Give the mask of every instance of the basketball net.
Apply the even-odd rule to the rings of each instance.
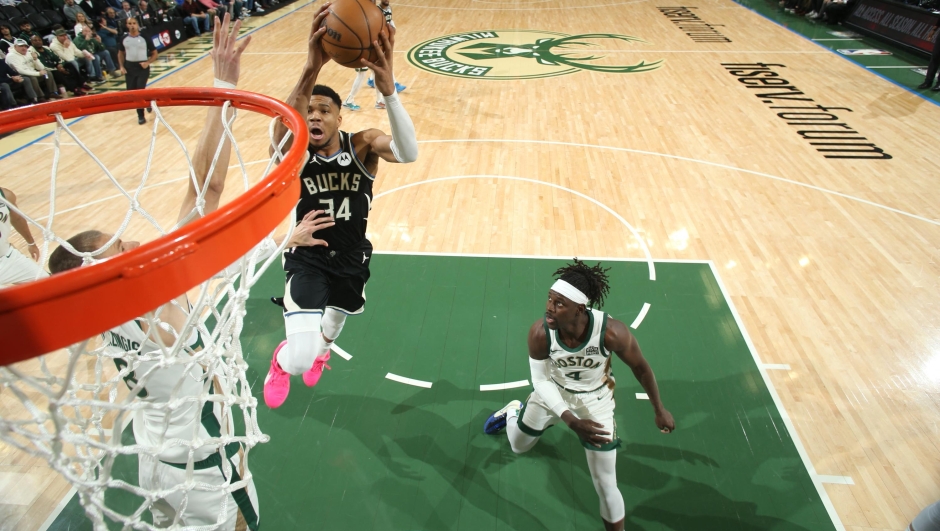
[[[249,486],[253,477],[248,466],[250,449],[269,439],[257,426],[257,400],[251,393],[239,337],[249,291],[280,253],[270,235],[253,250],[189,292],[188,318],[182,330],[174,330],[162,320],[160,309],[136,319],[147,339],[143,344],[116,344],[108,333],[87,339],[60,352],[0,368],[0,440],[45,460],[75,487],[85,512],[97,531],[117,526],[124,529],[156,529],[148,512],[156,500],[176,498],[176,516],[161,524],[160,529],[197,529],[183,526],[180,517],[196,496],[214,492],[238,494]],[[189,178],[198,183],[189,151],[153,101],[152,108],[155,117],[145,171],[135,189],[126,189],[72,131],[61,115],[57,115],[50,192],[50,216],[42,224],[10,204],[10,208],[44,231],[43,264],[53,242],[80,256],[86,265],[97,263],[102,249],[86,253],[78,252],[54,231],[56,178],[60,167],[60,144],[66,134],[94,160],[128,204],[128,210],[107,247],[123,235],[133,214],[138,214],[164,236],[180,226],[162,227],[138,199],[150,176],[158,129],[163,126],[180,146],[189,164]],[[179,456],[171,465],[183,478],[173,485],[143,486],[141,477],[114,477],[115,468],[136,469],[126,461],[139,460],[141,476],[156,477],[167,455]],[[249,188],[248,173],[232,129],[237,112],[227,101],[222,107],[224,137],[231,141],[245,190]],[[133,439],[127,427],[135,418],[148,420],[151,445]],[[217,524],[224,522],[237,503],[232,495],[220,496]],[[208,177],[189,217],[203,216]],[[220,471],[223,479],[214,483],[201,480],[199,473],[208,466]],[[150,384],[169,390],[165,398],[147,391]],[[223,147],[219,142],[208,175],[212,175]],[[176,339],[167,345],[157,330],[169,331]],[[263,175],[270,173],[279,156],[269,161]],[[192,426],[187,430],[174,429],[181,421]],[[290,136],[285,136],[274,152],[279,153]],[[207,418],[216,429],[201,430]],[[275,117],[269,126],[269,137],[273,140]],[[198,529],[216,529],[214,524]]]

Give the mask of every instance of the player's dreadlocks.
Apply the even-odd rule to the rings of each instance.
[[[575,257],[574,263],[558,269],[554,274],[555,277],[567,282],[581,291],[589,298],[589,307],[598,308],[602,306],[605,298],[609,291],[609,286],[607,272],[611,268],[604,268],[598,263],[594,266],[589,266]]]

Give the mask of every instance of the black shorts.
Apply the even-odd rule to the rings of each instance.
[[[369,264],[372,254],[372,245],[367,239],[357,247],[343,252],[330,251],[327,247],[306,248],[299,252],[285,252],[283,264],[286,275],[285,295],[283,302],[285,315],[295,312],[315,311],[332,308],[347,314],[359,314],[364,310],[365,298],[365,286],[370,276]]]

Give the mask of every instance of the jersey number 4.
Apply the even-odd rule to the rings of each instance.
[[[323,209],[329,216],[335,219],[342,219],[345,221],[349,219],[351,215],[349,204],[349,197],[345,197],[341,203],[338,211],[334,213],[334,199],[320,199],[319,202],[324,205],[327,205]]]
[[[570,379],[573,380],[578,381],[582,378],[580,378],[581,371],[575,371],[573,372],[567,373],[566,372],[565,377]]]

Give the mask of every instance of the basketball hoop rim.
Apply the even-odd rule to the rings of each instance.
[[[95,265],[75,269],[32,282],[0,290],[0,332],[6,346],[0,353],[0,366],[22,361],[71,345],[138,317],[200,284],[244,255],[275,229],[297,203],[300,193],[299,172],[306,153],[307,128],[304,118],[292,107],[268,96],[239,90],[177,87],[139,90],[69,99],[0,113],[0,134],[55,122],[57,114],[66,119],[145,107],[154,102],[160,107],[193,106],[221,106],[228,100],[233,107],[280,119],[291,131],[295,139],[283,160],[260,182],[216,211],[173,232]]]

